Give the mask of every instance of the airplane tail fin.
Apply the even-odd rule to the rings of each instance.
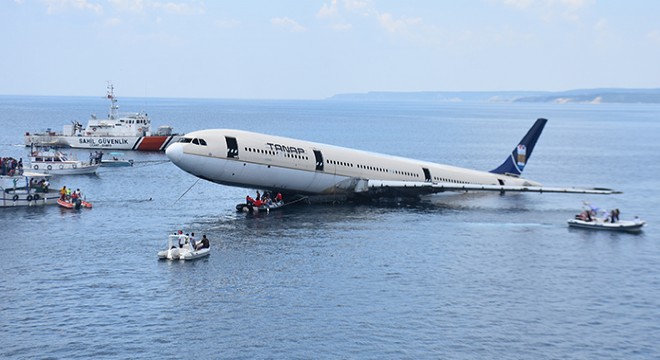
[[[533,151],[535,145],[542,132],[547,121],[547,119],[539,118],[530,129],[520,142],[513,150],[512,152],[500,166],[495,169],[490,171],[492,173],[509,175],[514,176],[520,176]]]

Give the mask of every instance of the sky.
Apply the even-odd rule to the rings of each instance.
[[[0,0],[0,95],[103,96],[108,81],[113,82],[117,96],[152,97],[250,99],[323,99],[336,94],[376,91],[554,91],[606,87],[633,88],[660,88],[660,1],[624,0],[298,0],[168,1],[162,0]]]

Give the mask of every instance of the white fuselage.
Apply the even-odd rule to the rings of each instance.
[[[169,146],[165,152],[173,163],[188,173],[213,182],[226,185],[304,194],[350,194],[355,192],[356,184],[361,180],[371,179],[419,182],[497,185],[536,186],[541,184],[520,178],[422,161],[282,137],[238,130],[212,129],[192,132],[185,135],[180,141]]]

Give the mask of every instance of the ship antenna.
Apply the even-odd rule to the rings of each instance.
[[[111,102],[109,118],[110,120],[114,120],[118,118],[118,111],[119,107],[117,104],[117,100],[115,96],[114,95],[114,88],[112,83],[108,82],[107,93],[107,97]]]

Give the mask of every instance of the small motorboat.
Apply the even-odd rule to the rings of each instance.
[[[132,159],[127,160],[123,158],[123,153],[117,152],[112,152],[108,154],[110,158],[101,158],[100,163],[101,167],[128,167],[133,166],[134,162]]]
[[[195,249],[196,244],[193,243],[188,235],[178,234],[173,234],[168,236],[167,248],[157,253],[158,258],[162,260],[192,260],[207,256],[210,254],[210,247],[199,248]]]
[[[60,151],[52,149],[46,150],[35,150],[30,153],[30,169],[34,171],[38,171],[54,175],[67,175],[90,174],[95,173],[99,165],[85,163],[70,155],[66,155]]]
[[[279,202],[265,203],[258,206],[253,204],[240,203],[236,205],[237,211],[242,212],[254,213],[263,212],[269,212],[273,210],[279,209],[285,205],[284,201],[277,201]]]
[[[57,201],[57,204],[61,207],[68,209],[92,208],[92,204],[86,201],[81,199],[71,200],[64,200],[60,197]]]
[[[281,208],[308,200],[308,197],[304,196],[300,196],[292,200],[285,203],[284,200],[281,200],[281,196],[278,196],[276,201],[270,201],[266,202],[256,201],[249,197],[246,200],[248,201],[245,203],[240,203],[236,205],[236,210],[239,212],[244,212],[256,214],[260,212],[264,212],[268,213],[272,210],[282,209]]]
[[[49,189],[48,174],[25,171],[21,175],[13,174],[10,176],[0,175],[0,208],[8,207],[35,206],[48,205],[55,204],[59,196],[58,191],[53,189]]]
[[[627,232],[640,232],[645,224],[647,223],[638,218],[634,220],[621,220],[614,222],[607,222],[599,218],[595,218],[589,221],[576,218],[574,219],[569,219],[568,222],[569,227],[598,230],[620,231]]]

